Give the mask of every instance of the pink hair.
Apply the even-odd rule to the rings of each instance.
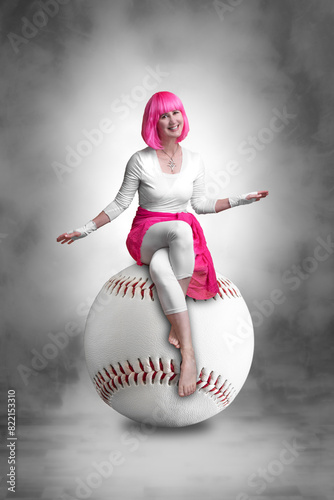
[[[185,139],[189,131],[189,122],[182,103],[180,99],[175,94],[165,91],[154,93],[154,95],[148,100],[144,112],[142,124],[142,137],[147,145],[154,149],[163,149],[158,133],[157,127],[158,121],[161,115],[170,111],[179,110],[182,114],[184,122],[183,129],[181,135],[177,138],[177,142],[180,142]]]

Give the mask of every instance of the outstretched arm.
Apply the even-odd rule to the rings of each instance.
[[[73,230],[67,233],[64,233],[57,238],[57,242],[61,242],[61,244],[67,243],[69,244],[73,243],[77,239],[82,238],[86,236],[100,227],[111,221],[108,216],[103,210],[95,218],[90,221],[84,226],[75,230]]]
[[[213,213],[217,213],[236,206],[251,203],[267,196],[270,192],[266,191],[258,191],[236,196],[232,196],[224,199],[211,199],[206,196],[205,181],[205,167],[202,158],[197,154],[198,168],[198,174],[193,184],[193,194],[191,200],[191,204],[196,213],[200,214]]]
[[[141,168],[137,161],[137,154],[135,153],[130,159],[127,164],[122,185],[115,199],[92,220],[91,220],[84,226],[74,230],[62,234],[58,236],[57,241],[62,244],[66,243],[71,244],[76,240],[86,236],[117,217],[129,206],[139,186],[141,174]]]
[[[218,199],[216,202],[215,209],[216,213],[220,212],[227,209],[232,208],[239,205],[248,204],[256,201],[260,201],[261,199],[266,197],[270,193],[267,191],[258,191],[256,192],[248,193],[243,195],[235,196],[229,198],[223,199]]]

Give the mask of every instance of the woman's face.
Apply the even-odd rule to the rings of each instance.
[[[174,138],[177,139],[181,135],[183,128],[184,122],[182,113],[178,110],[172,110],[174,111],[167,112],[161,115],[158,121],[157,127],[159,136],[162,143]]]

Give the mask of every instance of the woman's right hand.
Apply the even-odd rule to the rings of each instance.
[[[85,236],[87,235],[82,235],[80,232],[76,231],[69,233],[64,233],[58,236],[57,241],[58,242],[59,242],[62,244],[66,243],[70,244],[74,242],[75,240]]]
[[[63,233],[62,235],[58,236],[57,241],[62,243],[62,244],[66,243],[70,244],[72,243],[77,239],[83,238],[85,237],[92,232],[97,230],[97,226],[95,222],[91,220],[87,224],[68,233]]]

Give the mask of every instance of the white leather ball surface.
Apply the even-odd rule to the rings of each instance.
[[[253,357],[254,335],[250,313],[237,287],[228,279],[216,272],[220,292],[214,298],[198,301],[187,297],[198,375],[196,392],[184,398],[178,395],[178,384],[181,358],[180,351],[168,342],[170,325],[162,311],[155,287],[149,276],[148,267],[134,264],[118,273],[107,281],[97,296],[88,314],[84,338],[84,348],[88,371],[98,393],[103,400],[116,411],[135,421],[160,426],[176,427],[194,424],[214,416],[230,404],[241,389],[248,375]]]

